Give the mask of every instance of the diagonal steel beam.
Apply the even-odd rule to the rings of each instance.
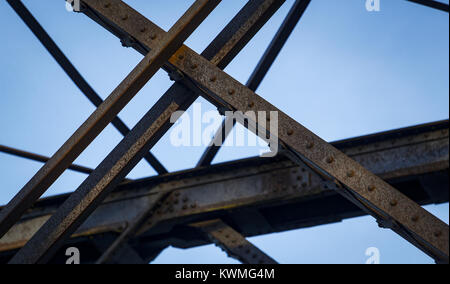
[[[107,195],[114,185],[124,178],[123,174],[133,156],[140,151],[141,155],[150,150],[140,141],[130,144],[128,140],[134,137],[130,134],[118,145],[127,148],[127,154],[112,166],[107,159],[99,165],[95,173],[90,175],[59,209],[52,217],[36,234],[12,259],[10,263],[46,263],[62,244],[64,240],[72,234],[95,209]],[[128,102],[162,66],[221,1],[217,0],[197,0],[185,13],[162,39],[157,48],[152,49],[118,88],[119,94],[116,102],[120,107],[112,103],[111,108],[118,110]],[[151,135],[157,132],[170,118],[170,107],[163,117],[155,122],[144,134]],[[99,107],[102,120],[98,125],[108,120],[108,115],[111,119],[118,113],[101,113],[103,108]],[[120,14],[121,20],[127,22],[129,14]],[[108,172],[112,171],[116,176],[101,175],[104,171]],[[105,9],[110,9],[111,5],[105,5]],[[125,93],[125,98],[121,98],[121,93]],[[108,156],[114,156],[115,150]],[[92,116],[97,119],[98,114]],[[139,130],[139,125],[134,128]]]
[[[273,106],[246,87],[225,73],[213,64],[185,47],[181,47],[169,62],[180,70],[183,74],[196,82],[199,88],[209,91],[202,94],[209,99],[231,110],[248,111],[262,111],[278,113],[278,123],[281,133],[272,133],[291,154],[293,158],[306,162],[319,174],[337,183],[337,190],[356,204],[378,219],[390,224],[391,229],[395,231],[438,261],[448,262],[448,226],[443,222],[422,208],[417,204],[365,169],[359,164],[327,143],[297,122]],[[139,41],[138,34],[131,24],[122,24],[113,17],[109,17],[112,21]],[[99,6],[97,11],[109,16]]]
[[[291,9],[262,57],[246,84],[247,87],[253,91],[256,91],[283,47],[297,24],[311,2],[310,0],[297,0]],[[226,127],[236,123],[234,119],[226,118],[218,130],[197,164],[197,167],[207,166],[210,165],[220,149],[233,127]]]
[[[407,1],[422,5],[432,8],[442,11],[449,13],[449,5],[438,1],[430,0],[407,0]]]
[[[122,247],[121,254],[117,256],[112,264],[148,264],[139,254],[137,251],[127,244]],[[101,239],[97,238],[92,241],[99,252],[103,252],[108,249],[108,245],[113,242],[117,238],[112,234],[105,234]]]
[[[277,262],[254,245],[238,232],[219,219],[192,224],[190,225],[193,227],[198,228],[206,234],[210,240],[226,252],[228,256],[236,259],[245,264],[277,264]]]
[[[260,61],[254,71],[251,75],[247,83],[248,88],[254,91],[257,89],[266,75],[273,63],[276,59],[290,36],[311,2],[311,0],[296,0],[296,1],[274,37],[268,47]]]
[[[140,212],[137,216],[130,221],[126,229],[121,233],[119,237],[115,239],[109,247],[108,247],[97,261],[96,264],[104,264],[113,263],[122,254],[126,251],[128,246],[128,242],[133,238],[144,223],[149,224],[155,225],[158,221],[157,211],[161,210],[162,204],[166,198],[170,195],[171,191],[170,190],[165,192],[160,192],[154,195],[146,208]]]
[[[38,39],[74,83],[91,102],[93,104],[98,107],[103,103],[102,99],[83,77],[53,40],[30,12],[20,0],[6,0],[9,4]],[[152,153],[147,153],[144,158],[159,174],[166,174],[168,172]],[[130,129],[126,125],[119,117],[115,117],[112,121],[112,123],[119,132],[124,136],[129,133]]]
[[[9,147],[2,145],[0,145],[0,152],[6,153],[12,155],[28,159],[35,161],[40,162],[46,163],[50,158],[40,155],[21,150]],[[93,169],[73,164],[68,167],[68,169],[78,172],[86,174],[89,174],[93,172]]]

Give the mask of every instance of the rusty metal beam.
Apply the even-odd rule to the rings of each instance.
[[[131,220],[127,225],[127,228],[121,233],[119,237],[114,240],[97,261],[96,264],[102,264],[113,263],[119,258],[121,254],[128,250],[128,242],[131,238],[135,237],[136,232],[140,229],[141,225],[146,221],[148,225],[150,220],[152,220],[152,224],[156,224],[156,220],[155,216],[160,209],[165,197],[170,196],[170,190],[169,192],[159,193],[153,196],[153,200],[149,202],[147,207],[140,211],[138,215]]]
[[[124,142],[119,145],[128,149],[127,154],[119,159],[115,165],[101,163],[96,170],[71,196],[31,240],[16,254],[10,263],[35,263],[46,262],[59,247],[67,236],[68,238],[107,195],[108,192],[124,178],[125,166],[131,156],[138,152],[144,153],[149,151],[138,141],[133,144],[127,144],[126,137]],[[89,129],[78,131],[74,134],[75,143],[68,142],[72,149],[65,153],[63,145],[63,154],[74,157],[79,151],[73,149],[77,146],[83,150],[83,144],[86,145],[88,141],[76,144],[76,140],[84,140],[77,137],[85,135],[84,139],[92,138],[110,122],[117,114],[159,69],[220,2],[220,0],[197,0],[161,40],[158,47],[150,51],[149,53],[124,81],[117,87],[117,93],[112,94],[113,99],[107,99],[103,108],[101,107],[91,116],[92,120],[88,120],[83,126]],[[158,121],[144,134],[151,135],[157,132],[161,125],[170,120],[170,112],[168,116]],[[129,15],[119,10],[115,10],[122,22],[127,22]],[[33,180],[29,191],[41,191],[47,189],[41,186],[42,190],[33,185]],[[107,173],[111,170],[118,174],[114,177],[110,177],[101,173]],[[23,210],[20,203],[12,207],[16,210]],[[65,165],[56,165],[55,173],[59,171]],[[50,173],[44,172],[43,180]],[[112,9],[107,4],[104,9]],[[93,134],[90,129],[97,129]],[[127,139],[133,135],[126,135]],[[141,29],[141,33],[147,32]],[[5,209],[6,213],[11,212]],[[3,215],[3,209],[0,213]]]
[[[41,43],[74,83],[89,100],[98,108],[103,103],[102,99],[83,77],[45,30],[20,0],[6,0],[9,4],[38,39]],[[152,153],[147,153],[144,158],[159,174],[164,174],[168,172]],[[113,126],[124,136],[131,130],[126,125],[119,117],[115,117],[112,121]]]
[[[158,192],[171,191],[167,207],[158,212],[159,226],[146,225],[150,232],[143,227],[142,236],[150,234],[151,239],[165,239],[174,225],[203,220],[207,216],[221,216],[236,223],[245,236],[249,236],[338,222],[344,219],[366,214],[331,190],[324,188],[320,180],[308,168],[295,166],[291,161],[281,158],[266,159],[255,158],[217,165],[204,169],[198,169],[176,173],[163,177],[155,177],[119,186],[79,229],[72,237],[91,236],[106,232],[123,232],[129,223],[154,202],[154,195]],[[423,205],[433,203],[448,202],[448,191],[445,185],[445,178],[448,182],[448,162],[449,156],[448,121],[434,123],[336,142],[332,144],[349,155],[377,175],[402,189],[402,192]],[[69,195],[63,195],[42,200],[0,241],[0,251],[7,252],[22,246],[50,217]],[[270,226],[266,227],[254,228],[239,215],[235,217],[232,212],[239,212],[246,208],[262,211]],[[444,180],[438,184],[426,182],[430,178],[434,181],[441,180],[441,171],[447,172],[442,176]],[[279,212],[284,216],[292,216],[287,220],[279,218],[274,212]]]
[[[256,91],[283,47],[310,3],[310,0],[297,0],[291,9],[257,65],[246,84],[247,87],[253,91]],[[235,125],[235,120],[233,119],[226,118],[215,134],[213,139],[205,151],[197,164],[197,167],[208,166],[210,165],[220,149],[233,127],[225,127],[228,125]]]
[[[111,264],[148,264],[139,254],[137,251],[127,244],[124,244],[120,252]],[[102,253],[107,250],[111,243],[113,243],[116,238],[113,234],[107,234],[99,238],[94,238],[93,242],[96,248]]]
[[[228,256],[236,259],[245,264],[277,264],[277,262],[254,245],[238,232],[219,219],[190,224],[191,226],[199,229],[205,233],[211,241],[227,253]]]

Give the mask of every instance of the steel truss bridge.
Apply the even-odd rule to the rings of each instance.
[[[217,0],[197,0],[173,26],[166,32],[120,0],[91,0],[71,1],[76,11],[87,16],[120,39],[124,46],[133,48],[145,57],[104,101],[81,75],[20,0],[6,0],[81,91],[97,108],[78,130],[70,137],[51,158],[0,144],[0,152],[46,163],[0,212],[0,264],[65,263],[65,248],[74,246],[83,251],[83,263],[149,263],[169,246],[189,248],[214,242],[231,256],[246,264],[271,264],[277,262],[248,241],[247,237],[338,222],[348,218],[366,215],[372,215],[381,227],[392,230],[440,263],[449,263],[449,226],[425,210],[421,205],[448,203],[449,155],[449,120],[441,121],[330,143],[323,140],[259,96],[255,92],[290,35],[312,0],[297,0],[271,42],[245,86],[222,71],[283,4],[285,0],[250,0],[200,55],[182,44],[221,1]],[[157,142],[171,127],[170,117],[174,112],[187,109],[200,95],[222,111],[242,111],[243,117],[237,121],[268,142],[269,134],[277,139],[280,152],[275,158],[253,158],[210,165],[227,135],[225,124],[237,122],[227,117],[195,168],[185,171],[169,173],[150,151]],[[142,118],[132,130],[117,115],[161,67],[175,83]],[[110,122],[123,135],[123,139],[95,170],[72,163]],[[86,179],[73,193],[45,198],[40,198],[66,169],[89,174]],[[143,158],[158,172],[157,176],[136,180],[125,179],[127,175]],[[276,111],[279,115],[277,133],[269,116],[266,123],[257,122],[245,115],[246,111]],[[449,6],[438,1],[424,0],[408,0],[412,2],[448,13]]]

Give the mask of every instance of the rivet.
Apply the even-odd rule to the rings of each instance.
[[[438,231],[434,233],[435,238],[436,237],[440,237],[442,234],[442,232],[440,231]]]
[[[371,192],[375,191],[376,187],[372,185],[368,187],[368,191]]]
[[[307,149],[312,149],[314,147],[314,143],[312,142],[310,142],[306,145]]]
[[[235,90],[233,89],[229,89],[228,92],[229,95],[234,95],[235,94]]]
[[[211,83],[212,82],[214,82],[218,79],[214,76],[210,78]]]
[[[327,159],[327,163],[330,164],[334,162],[334,158],[332,157],[328,157]]]
[[[288,130],[287,133],[289,136],[293,135],[294,133],[294,131],[292,130]]]
[[[122,18],[123,22],[124,21],[128,19],[128,15],[124,15]]]
[[[179,55],[178,58],[179,60],[183,60],[184,59],[184,55]]]
[[[354,171],[351,171],[347,172],[347,177],[349,177],[350,178],[355,176],[355,172]]]
[[[391,206],[394,207],[399,203],[395,200],[392,200],[390,203]]]
[[[104,6],[104,8],[108,8],[112,5],[110,3],[106,3]]]
[[[144,27],[140,29],[141,34],[142,33],[146,32],[146,28]]]
[[[253,103],[255,102],[250,102],[248,105],[248,107],[253,108],[255,104]]]
[[[191,69],[195,69],[199,66],[196,64],[192,64],[191,67]]]
[[[414,222],[417,222],[419,219],[419,217],[417,216],[413,216],[411,220]]]
[[[152,34],[150,37],[151,40],[155,40],[157,36],[155,35],[157,34]]]

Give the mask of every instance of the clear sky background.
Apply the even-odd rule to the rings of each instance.
[[[307,11],[259,89],[257,93],[326,140],[331,141],[449,118],[449,21],[448,14],[401,0],[381,0],[381,12],[370,13],[365,10],[365,0],[313,0]],[[81,93],[4,0],[0,2],[0,23],[2,35],[0,47],[0,144],[6,145],[49,156],[56,151],[94,110],[93,106]],[[433,263],[430,258],[389,230],[380,229],[372,217],[362,217],[335,224],[251,238],[254,243],[281,263],[365,263],[367,247],[377,247],[381,251],[381,263]],[[120,41],[84,15],[66,12],[64,1],[38,0],[24,0],[27,6],[86,79],[103,98],[107,97],[111,92],[142,58],[135,50],[121,47]],[[245,83],[294,1],[289,0],[226,69],[229,74]],[[6,204],[37,171],[43,165],[0,153],[0,204]],[[188,40],[186,44],[200,53],[247,1],[241,0],[224,0]],[[193,2],[193,0],[127,0],[126,2],[167,31]],[[161,70],[119,115],[129,127],[133,127],[171,84],[166,73]],[[156,259],[155,263],[236,263],[217,248],[211,245],[187,250],[168,248]],[[152,150],[169,170],[174,171],[194,167],[205,147],[174,148],[166,135]],[[122,137],[112,126],[108,127],[78,159],[76,163],[95,168],[120,141]],[[68,171],[47,191],[46,196],[72,191],[85,179],[85,175]],[[259,148],[236,148],[228,147],[221,150],[214,163],[258,155]],[[156,173],[142,161],[130,174],[131,178],[147,177]],[[425,207],[448,223],[449,207],[445,205]],[[215,109],[206,102],[199,99],[204,111]]]

